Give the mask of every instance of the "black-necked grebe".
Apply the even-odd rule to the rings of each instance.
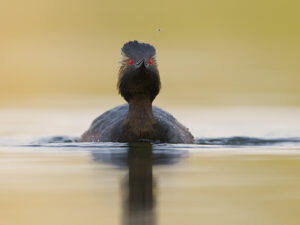
[[[121,52],[122,56],[121,65],[119,72],[118,88],[121,95],[128,103],[114,108],[106,112],[94,120],[89,128],[82,136],[79,141],[84,142],[128,142],[151,141],[158,141],[162,143],[193,143],[194,139],[192,134],[170,114],[152,105],[153,101],[158,94],[160,89],[160,78],[156,60],[156,50],[152,45],[135,41],[131,41],[124,44]]]

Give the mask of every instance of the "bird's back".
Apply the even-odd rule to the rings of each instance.
[[[124,122],[126,120],[129,108],[129,104],[125,104],[116,107],[104,113],[97,118],[93,121],[90,127],[81,137],[80,141],[85,142],[117,142],[119,141],[126,142],[133,141],[124,139],[125,135],[123,132],[122,134]],[[155,127],[157,134],[157,141],[171,143],[193,143],[194,139],[192,135],[186,127],[181,124],[169,113],[157,107],[152,106],[152,111],[155,121]],[[142,141],[140,140],[133,140],[136,141]]]

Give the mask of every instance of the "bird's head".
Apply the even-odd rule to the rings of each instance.
[[[130,103],[131,100],[138,98],[144,98],[152,102],[159,92],[160,88],[160,80],[159,73],[155,56],[156,56],[156,50],[152,45],[135,41],[132,41],[125,43],[121,50],[121,66],[119,72],[119,76],[118,85],[119,93],[123,96],[126,101]]]

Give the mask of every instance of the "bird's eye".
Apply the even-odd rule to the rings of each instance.
[[[129,65],[133,65],[133,60],[131,58],[129,61]]]
[[[149,59],[149,63],[148,61],[149,65],[152,65],[152,59]]]

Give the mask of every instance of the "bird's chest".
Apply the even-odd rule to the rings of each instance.
[[[155,122],[151,121],[146,121],[135,119],[137,120],[129,121],[125,121],[123,127],[122,131],[123,135],[122,135],[126,140],[130,142],[146,140],[156,140],[157,138],[157,133],[155,127]]]

